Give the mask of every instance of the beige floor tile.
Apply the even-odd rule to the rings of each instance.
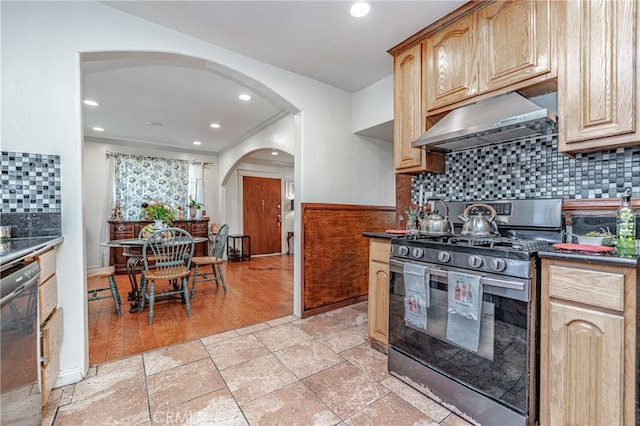
[[[381,381],[389,377],[387,356],[384,354],[371,347],[369,341],[347,350],[340,353],[340,356],[369,376],[375,381]]]
[[[301,382],[297,382],[243,405],[241,407],[249,422],[253,426],[289,425],[293,426],[302,425],[334,425],[341,420]]]
[[[355,426],[386,425],[391,425],[416,426],[420,425],[431,426],[439,426],[433,420],[401,399],[396,395],[392,393],[383,397],[377,401],[363,409],[344,421],[344,425]]]
[[[338,320],[325,314],[320,314],[308,318],[295,321],[292,324],[304,331],[308,334],[315,337],[324,334],[342,329],[346,327],[346,325]]]
[[[303,380],[306,385],[335,413],[343,420],[375,401],[389,392],[385,387],[377,383],[346,361]]]
[[[243,414],[235,401],[227,389],[223,388],[188,401],[174,407],[168,408],[153,412],[151,416],[155,424],[213,425],[240,426],[248,425]]]
[[[216,365],[218,369],[222,370],[244,362],[270,353],[269,349],[252,334],[248,334],[231,339],[205,346],[208,352]]]
[[[299,319],[299,318],[294,315],[290,315],[288,316],[282,317],[274,320],[266,321],[266,323],[272,327],[274,327],[295,321]]]
[[[366,325],[368,318],[367,312],[360,309],[355,308],[351,306],[346,307],[332,311],[326,313],[327,315],[340,321],[344,323],[345,325],[350,326]]]
[[[337,364],[342,363],[342,358],[324,345],[316,340],[311,340],[286,348],[275,353],[276,357],[300,379],[304,378]]]
[[[473,426],[474,424],[467,421],[455,414],[456,413],[451,413],[448,417],[441,422],[441,426]]]
[[[442,422],[451,412],[451,411],[439,404],[434,400],[419,392],[393,376],[390,376],[381,383],[402,399],[410,404],[437,422]]]
[[[266,346],[273,352],[312,339],[312,336],[311,336],[298,327],[288,324],[283,325],[255,332],[254,335]]]
[[[240,336],[235,330],[231,330],[206,337],[200,339],[203,345],[207,346],[208,345],[226,340],[230,340],[231,339]]]
[[[200,340],[195,340],[188,342],[174,345],[166,347],[143,354],[144,365],[146,374],[151,375],[182,365],[205,358],[210,357]]]
[[[234,397],[241,405],[248,402],[293,383],[298,379],[294,376],[272,353],[264,356],[247,361],[241,364],[235,365],[221,371],[222,376]]]
[[[88,424],[97,425],[140,424],[150,420],[144,374],[142,355],[99,365],[96,375],[80,382],[75,385],[72,403],[59,407],[54,425],[69,425]]]
[[[185,402],[222,388],[225,386],[222,378],[209,357],[204,359],[170,369],[147,377],[147,382],[149,398],[149,403],[152,413],[172,407],[176,406]]]
[[[360,310],[364,312],[368,312],[368,303],[367,301],[363,301],[365,302],[361,302],[350,306],[356,309]]]
[[[359,345],[363,343],[367,340],[355,327],[350,327],[339,330],[330,332],[317,337],[316,339],[318,340],[335,352],[339,353],[343,351]]]
[[[263,323],[258,323],[250,326],[241,328],[236,330],[236,332],[240,335],[250,334],[260,330],[266,329],[270,327],[266,322],[261,322]]]

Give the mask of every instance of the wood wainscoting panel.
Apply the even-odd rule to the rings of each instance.
[[[378,206],[308,203],[301,203],[302,217],[302,249],[301,270],[302,284],[302,318],[365,300],[368,294],[369,238],[362,236],[363,232],[383,232],[396,226],[395,213],[395,206]]]

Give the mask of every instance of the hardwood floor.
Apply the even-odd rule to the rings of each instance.
[[[192,317],[187,317],[184,305],[178,300],[166,300],[155,304],[153,325],[148,325],[148,308],[142,313],[129,313],[130,302],[126,300],[130,286],[127,275],[117,275],[116,279],[122,302],[122,317],[117,317],[111,298],[88,302],[89,330],[89,349],[90,365],[93,365],[143,352],[163,346],[205,337],[217,333],[289,315],[293,313],[293,255],[279,255],[277,256],[253,257],[249,261],[235,262],[225,262],[223,269],[228,290],[226,294],[212,282],[198,283],[195,297],[191,299]]]

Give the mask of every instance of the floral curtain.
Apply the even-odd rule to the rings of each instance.
[[[173,209],[180,205],[186,206],[188,199],[188,161],[123,154],[114,154],[116,162],[115,167],[115,204],[121,206],[124,220],[140,220],[142,211],[141,204],[151,200],[159,201],[168,205]]]

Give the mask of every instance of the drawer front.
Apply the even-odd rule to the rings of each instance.
[[[113,225],[114,239],[124,239],[133,238],[137,236],[135,232],[135,228],[134,224],[130,223],[122,223]]]
[[[206,222],[195,222],[191,224],[191,232],[193,235],[200,236],[206,236],[207,234],[207,229],[208,227]]]
[[[62,308],[56,309],[51,318],[46,323],[42,330],[41,344],[42,352],[42,362],[43,366],[47,366],[55,359],[59,358],[60,347],[63,335],[63,322]]]
[[[370,260],[381,262],[388,264],[389,262],[389,258],[391,246],[390,242],[385,242],[381,241],[371,240],[370,245]]]
[[[59,357],[53,358],[49,364],[45,366],[41,366],[42,399],[42,403],[43,407],[47,403],[54,385],[59,375],[60,369],[60,364]]]
[[[39,264],[41,270],[40,274],[39,283],[40,284],[44,283],[50,277],[55,274],[56,270],[56,250],[52,249],[38,256],[36,256],[36,260]]]
[[[54,275],[41,285],[39,287],[39,307],[40,323],[42,324],[49,316],[58,305],[57,292],[57,276]]]
[[[575,268],[570,268],[551,265],[549,271],[549,295],[552,297],[619,311],[623,311],[624,305],[624,275],[619,273],[605,272]]]

